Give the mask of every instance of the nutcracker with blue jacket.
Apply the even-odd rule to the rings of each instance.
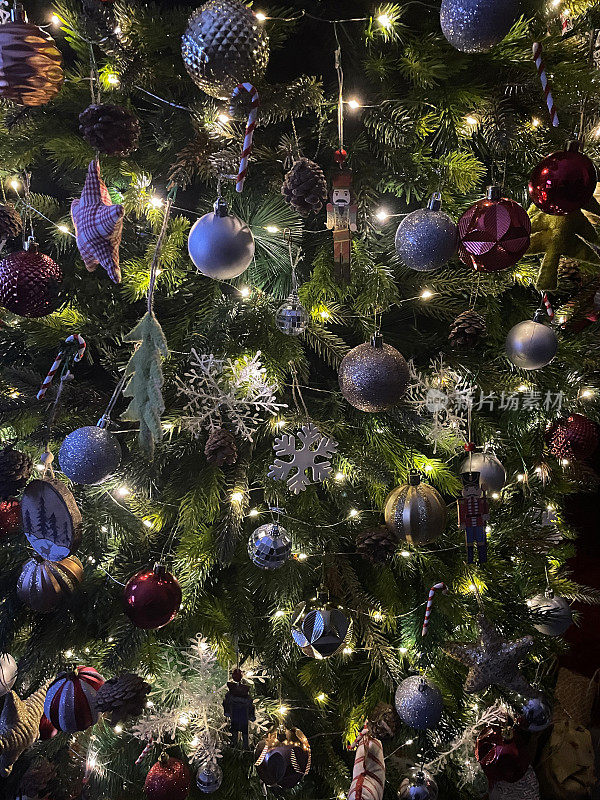
[[[346,169],[342,169],[334,175],[332,186],[331,200],[327,205],[327,228],[333,230],[334,258],[336,276],[340,282],[350,282],[351,246],[352,233],[357,231],[357,206],[352,189],[352,173]]]
[[[227,682],[228,690],[223,700],[224,715],[230,720],[231,744],[232,748],[237,745],[239,736],[241,734],[243,749],[249,749],[248,732],[249,722],[255,720],[255,709],[252,698],[249,693],[250,685],[242,683],[243,675],[241,669],[237,668],[231,672],[232,681]]]
[[[461,474],[463,484],[462,497],[457,500],[459,526],[465,532],[467,551],[467,560],[470,565],[474,562],[475,545],[477,548],[478,560],[480,564],[487,562],[487,543],[485,527],[489,519],[489,506],[485,491],[480,488],[480,472],[469,471]]]

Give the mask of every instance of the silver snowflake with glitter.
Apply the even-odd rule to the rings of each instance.
[[[275,439],[274,450],[277,456],[291,456],[290,461],[285,461],[280,458],[275,459],[269,470],[268,476],[277,480],[287,480],[287,485],[292,492],[297,494],[305,490],[309,484],[325,480],[333,469],[329,460],[337,451],[338,443],[331,438],[323,436],[314,424],[310,423],[302,426],[296,437],[302,442],[298,448],[295,435],[285,434]],[[307,472],[312,472],[312,482]]]
[[[241,436],[251,441],[257,428],[267,417],[277,415],[281,409],[287,408],[286,404],[278,403],[275,394],[276,387],[267,381],[260,359],[260,350],[254,356],[243,357],[237,360],[216,358],[213,354],[198,354],[196,350],[191,349],[192,358],[189,371],[182,377],[175,378],[179,394],[184,395],[189,400],[184,408],[183,426],[198,436],[203,430],[211,431],[227,423]]]

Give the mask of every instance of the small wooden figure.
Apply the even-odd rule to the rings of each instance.
[[[236,747],[240,733],[244,750],[249,748],[248,733],[249,721],[255,721],[255,710],[252,698],[249,694],[249,685],[242,683],[243,672],[237,667],[231,674],[232,680],[227,683],[228,690],[223,701],[224,714],[230,720],[231,742],[231,747]]]
[[[357,205],[352,190],[352,173],[348,170],[342,170],[334,175],[332,187],[331,200],[327,205],[327,228],[333,230],[334,252],[334,259],[337,278],[339,282],[349,282],[350,278],[351,250],[351,244],[352,232],[357,232]]]
[[[467,559],[469,564],[474,563],[474,547],[477,546],[478,558],[480,564],[487,562],[487,543],[485,527],[489,519],[489,505],[485,492],[481,489],[479,481],[480,477],[480,472],[463,472],[461,476],[463,483],[463,496],[457,500],[459,522],[460,528],[465,531],[467,551]]]

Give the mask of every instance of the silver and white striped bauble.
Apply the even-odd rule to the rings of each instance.
[[[196,780],[196,787],[203,793],[213,793],[218,790],[221,785],[223,778],[223,773],[221,768],[218,764],[198,769]]]
[[[279,308],[276,315],[276,323],[279,330],[288,335],[297,336],[301,334],[306,330],[309,320],[309,314],[299,299],[298,293],[294,290]]]
[[[282,567],[290,557],[292,548],[290,538],[285,528],[274,521],[261,526],[253,532],[248,543],[248,554],[255,565],[266,570],[273,570]]]

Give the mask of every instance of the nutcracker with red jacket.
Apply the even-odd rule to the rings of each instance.
[[[380,740],[371,735],[367,723],[353,744],[357,747],[354,765],[352,781],[347,800],[382,800],[385,782],[385,764],[382,745]]]
[[[477,547],[478,559],[480,564],[487,562],[487,544],[485,528],[489,518],[489,505],[485,492],[481,489],[479,481],[481,473],[468,471],[461,474],[463,484],[462,497],[457,500],[459,526],[465,532],[467,551],[467,560],[470,565],[474,562],[474,556],[475,544]]]
[[[327,205],[327,228],[333,230],[334,252],[334,259],[338,280],[346,282],[350,281],[351,246],[352,232],[357,232],[357,205],[352,190],[352,173],[345,168],[335,174],[332,185],[331,201]]]
[[[237,667],[231,674],[232,680],[227,683],[228,690],[223,700],[224,715],[230,720],[231,746],[235,747],[238,742],[239,735],[241,733],[243,748],[249,750],[248,732],[249,722],[255,720],[255,709],[252,698],[249,693],[250,685],[242,683],[243,672]]]

